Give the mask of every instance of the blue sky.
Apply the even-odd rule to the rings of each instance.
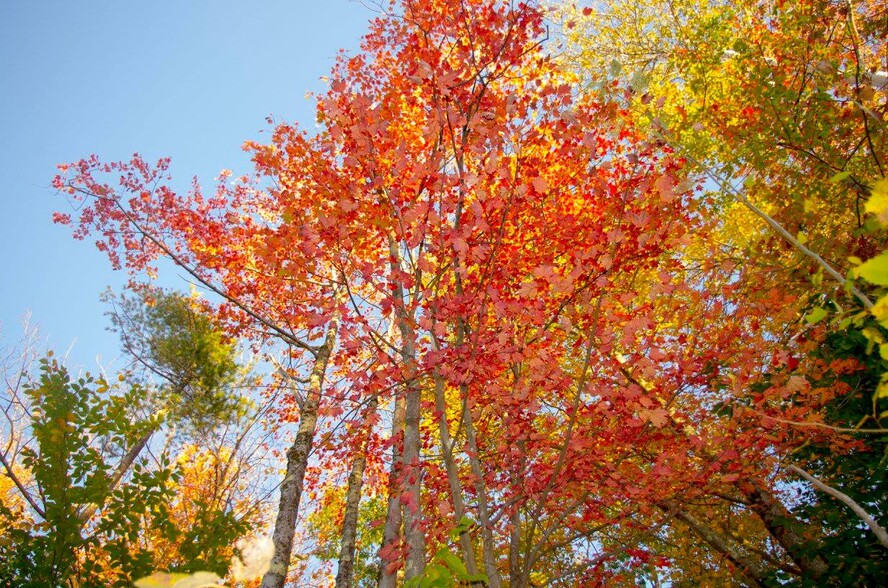
[[[320,77],[327,74],[340,47],[354,53],[372,12],[360,3],[348,0],[259,0],[252,2],[212,0],[125,2],[106,0],[52,1],[0,0],[0,251],[0,346],[14,345],[21,333],[20,320],[29,310],[47,346],[62,354],[70,348],[69,364],[95,371],[97,355],[106,366],[118,356],[117,336],[106,332],[105,308],[97,298],[110,285],[118,291],[126,276],[111,271],[106,258],[88,241],[73,241],[67,228],[51,224],[52,211],[69,211],[66,200],[49,187],[57,163],[77,160],[94,152],[106,160],[124,159],[137,151],[149,159],[172,156],[175,185],[186,188],[194,174],[207,186],[222,168],[247,171],[250,165],[240,146],[244,140],[261,138],[268,114],[313,128],[315,110],[304,94],[324,89]],[[175,275],[167,275],[163,283],[187,289],[187,284]]]

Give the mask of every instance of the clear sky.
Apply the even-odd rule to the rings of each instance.
[[[260,138],[268,114],[312,128],[315,110],[304,94],[324,89],[320,77],[327,74],[340,47],[354,53],[372,12],[360,3],[348,0],[253,0],[154,0],[150,1],[84,0],[0,0],[0,275],[0,346],[13,345],[21,334],[20,320],[29,310],[47,345],[62,354],[73,344],[69,363],[95,371],[97,355],[105,366],[118,356],[117,337],[109,333],[99,294],[110,285],[118,291],[126,276],[111,271],[106,258],[88,241],[73,241],[68,228],[51,224],[52,211],[69,211],[67,201],[49,187],[57,163],[73,161],[93,153],[107,160],[126,159],[135,151],[150,159],[172,156],[174,183],[185,190],[194,174],[208,187],[222,168],[248,172],[250,164],[240,147],[244,140]],[[169,275],[163,282],[187,289],[185,281]]]

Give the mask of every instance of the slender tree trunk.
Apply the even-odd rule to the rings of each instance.
[[[737,485],[740,490],[749,502],[751,510],[757,514],[763,522],[768,531],[787,553],[802,572],[803,577],[816,580],[827,573],[829,569],[827,563],[820,556],[811,554],[806,541],[796,530],[802,524],[790,513],[780,501],[766,490],[750,482]]]
[[[483,468],[479,459],[478,448],[471,411],[468,399],[468,391],[466,386],[461,386],[465,404],[464,415],[468,446],[468,453],[478,504],[479,523],[482,535],[482,546],[485,571],[487,575],[490,588],[500,588],[501,580],[496,562],[494,538],[490,522]]]
[[[420,435],[420,387],[415,383],[411,383],[407,388],[405,407],[404,449],[403,458],[406,493],[411,503],[404,505],[404,530],[408,551],[404,577],[409,580],[423,573],[425,566],[425,537],[422,525],[421,490],[421,469],[419,458],[421,442]]]
[[[383,533],[382,548],[398,543],[401,536],[402,514],[400,496],[400,479],[402,471],[402,453],[405,413],[405,404],[403,398],[396,398],[391,434],[392,448],[392,463],[390,468],[388,494],[387,515]],[[384,557],[381,562],[379,588],[392,588],[396,587],[397,574],[389,572]]]
[[[444,381],[442,377],[435,375],[435,394],[436,410],[438,414],[439,436],[454,512],[454,517],[458,526],[465,513],[465,505],[463,499],[463,492],[452,450],[452,441],[446,416],[446,401],[444,393]],[[469,529],[463,529],[460,533],[459,537],[461,553],[468,573],[473,576],[478,573],[477,565]]]
[[[657,505],[663,510],[672,514],[687,525],[695,534],[717,551],[729,559],[744,575],[754,586],[763,587],[766,583],[767,570],[758,562],[748,558],[714,530],[675,503],[665,502]]]
[[[335,341],[339,321],[331,320],[324,342],[316,352],[314,363],[309,379],[309,388],[300,415],[299,427],[295,440],[287,452],[287,463],[285,476],[282,482],[279,506],[272,537],[274,548],[274,552],[270,567],[262,579],[261,588],[283,588],[289,568],[293,542],[306,469],[315,434],[325,373]]]
[[[422,574],[425,568],[425,535],[422,527],[420,450],[421,446],[420,428],[421,408],[421,393],[416,366],[416,335],[412,325],[414,315],[405,306],[406,291],[399,276],[401,271],[401,255],[394,239],[389,237],[390,263],[392,275],[395,320],[401,339],[401,354],[406,382],[405,397],[404,440],[402,459],[403,463],[404,493],[407,498],[402,505],[404,521],[404,533],[408,551],[405,569],[405,579],[409,580]]]
[[[351,588],[353,584],[353,575],[359,507],[366,463],[366,454],[372,420],[372,416],[377,411],[378,397],[374,395],[371,399],[367,409],[367,419],[368,423],[360,433],[361,440],[353,461],[348,481],[345,510],[341,539],[341,547],[335,584],[335,588]]]
[[[147,445],[156,430],[156,428],[147,432],[130,447],[122,458],[117,467],[108,480],[108,496],[112,493],[132,466],[138,456]],[[94,503],[85,506],[78,514],[81,525],[87,523],[96,513],[102,505]]]
[[[521,549],[522,525],[520,509],[516,507],[510,518],[511,525],[509,555],[509,583],[510,587],[516,587],[520,585],[518,580],[521,576],[521,563],[520,559]]]
[[[520,580],[522,576],[522,563],[521,559],[523,548],[522,542],[524,531],[521,507],[521,502],[516,502],[513,506],[514,510],[510,516],[510,526],[511,524],[509,551],[509,586],[516,588],[521,586]],[[526,440],[517,438],[516,443],[521,459],[517,464],[513,464],[511,475],[513,482],[517,481],[520,487],[520,481],[524,478],[526,467]],[[520,378],[520,368],[513,363],[512,368],[514,380],[514,386],[517,386]]]

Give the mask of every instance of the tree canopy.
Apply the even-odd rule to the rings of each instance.
[[[97,155],[61,166],[53,185],[76,204],[76,216],[57,215],[78,238],[93,237],[114,268],[130,271],[132,289],[143,292],[164,259],[178,266],[208,297],[204,304],[160,293],[149,306],[120,301],[114,323],[135,358],[167,382],[161,394],[177,418],[199,418],[202,410],[236,420],[242,407],[227,394],[239,374],[232,343],[243,339],[261,359],[274,404],[264,417],[283,443],[270,562],[260,585],[413,586],[858,585],[877,581],[886,571],[885,435],[888,410],[887,180],[888,13],[878,2],[606,1],[554,6],[499,0],[405,0],[382,6],[357,55],[340,55],[317,102],[317,131],[277,122],[267,143],[245,143],[256,167],[244,176],[225,171],[213,190],[175,188],[167,159],[104,162]],[[183,571],[226,572],[185,549],[228,519],[182,514],[191,526],[177,556]],[[196,476],[224,457],[190,453]],[[188,514],[201,497],[161,497]],[[27,466],[51,467],[51,453]]]

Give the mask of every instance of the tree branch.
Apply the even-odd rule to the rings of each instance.
[[[146,433],[133,445],[129,449],[123,457],[115,470],[109,478],[108,483],[108,494],[114,491],[133,464],[138,456],[145,447],[156,429],[152,429]],[[87,505],[78,513],[78,517],[81,523],[85,524],[99,509],[103,505],[98,503],[92,503]]]
[[[734,406],[739,408],[744,411],[749,411],[765,418],[784,424],[801,427],[809,427],[820,428],[845,433],[876,434],[884,434],[888,433],[888,429],[884,428],[859,428],[839,427],[817,422],[806,422],[794,421],[773,416],[744,405],[735,404]]]
[[[681,152],[683,157],[694,163],[708,178],[714,182],[725,192],[731,195],[734,199],[763,220],[776,232],[799,252],[811,259],[842,286],[848,289],[863,305],[868,310],[872,309],[874,304],[869,297],[855,286],[849,285],[843,276],[818,254],[804,245],[790,233],[776,220],[752,203],[747,196],[710,168],[704,165],[690,154],[681,145],[670,142],[665,134],[665,129],[661,129],[659,135]]]
[[[34,510],[41,518],[46,519],[45,511],[40,507],[18,478],[13,471],[11,466],[2,453],[0,453],[0,462],[4,467],[8,476],[13,482],[26,500]]]
[[[785,469],[797,474],[806,480],[819,490],[835,498],[850,507],[855,514],[868,525],[878,539],[882,546],[888,549],[888,532],[882,527],[855,501],[850,497],[842,492],[824,483],[802,469],[794,465],[787,465]]]

